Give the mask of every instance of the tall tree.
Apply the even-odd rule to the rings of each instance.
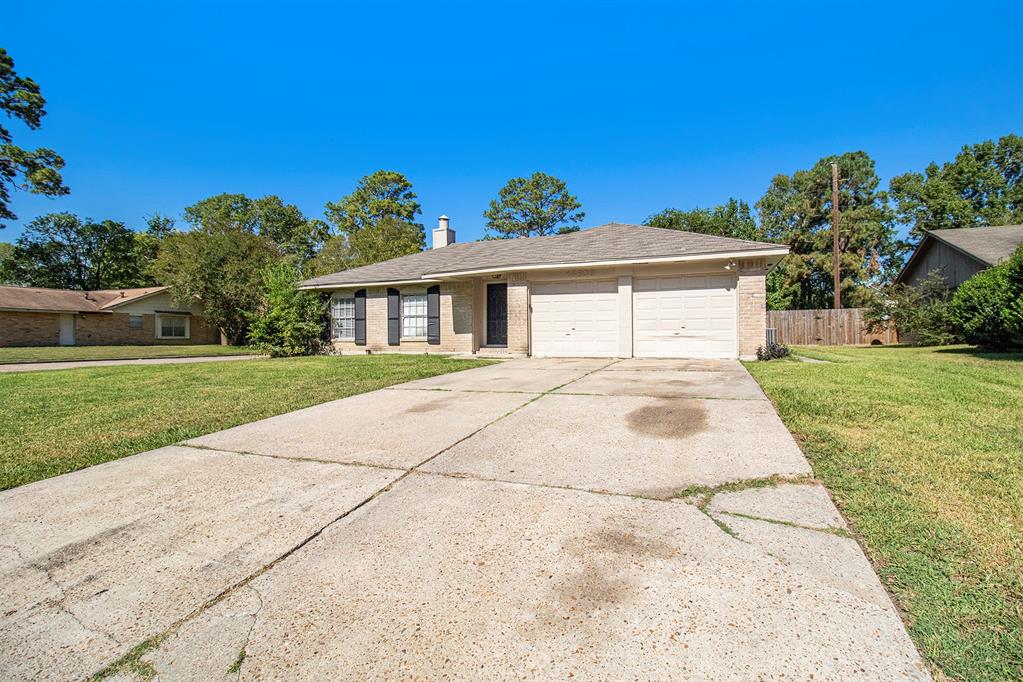
[[[329,234],[324,221],[307,219],[296,205],[286,203],[277,195],[269,195],[256,199],[252,199],[243,194],[224,193],[206,198],[184,209],[184,219],[195,228],[212,234],[239,231],[265,236],[284,253],[294,256],[300,261],[310,259],[319,249]]]
[[[0,284],[17,284],[13,274],[10,269],[15,248],[13,244],[6,242],[0,242]]]
[[[909,226],[913,237],[920,238],[925,230],[1023,223],[1023,185],[1020,181],[1023,176],[1023,137],[1009,134],[999,139],[997,143],[991,140],[963,147],[952,162],[928,165],[923,174],[912,172],[892,178],[890,185],[890,194],[895,203],[898,221]]]
[[[647,218],[646,224],[655,227],[687,231],[748,240],[758,240],[763,238],[762,231],[758,226],[749,206],[745,201],[730,198],[726,203],[712,208],[695,208],[689,211],[672,208],[666,209]]]
[[[422,231],[423,226],[416,223],[416,216],[422,212],[411,183],[402,173],[394,171],[380,170],[360,179],[354,191],[335,202],[327,202],[326,207],[326,217],[340,234],[352,234],[364,228],[375,226],[384,218],[394,218],[416,226]]]
[[[15,243],[8,268],[10,279],[29,286],[86,290],[142,286],[149,283],[137,253],[136,234],[122,223],[109,220],[98,222],[84,220],[70,213],[55,213],[42,216],[30,222]]]
[[[171,287],[175,301],[181,306],[197,300],[204,305],[204,314],[211,323],[219,327],[232,345],[244,343],[251,317],[258,312],[262,299],[263,273],[265,268],[280,257],[280,251],[269,239],[240,228],[218,231],[197,230],[172,233],[164,239],[153,269],[156,278],[160,283]]]
[[[12,132],[0,124],[0,228],[4,227],[4,221],[18,218],[10,209],[10,188],[26,190],[31,193],[53,196],[66,195],[69,191],[60,174],[65,162],[56,152],[49,148],[25,149],[14,144]],[[38,85],[32,79],[20,77],[15,70],[13,60],[4,49],[0,47],[0,110],[9,118],[20,119],[30,130],[38,129],[45,114],[45,101]]]
[[[900,265],[905,246],[896,239],[892,224],[892,214],[884,192],[878,190],[879,182],[872,159],[864,152],[858,151],[821,159],[811,169],[798,171],[790,176],[780,174],[773,179],[766,193],[757,203],[765,238],[790,245],[791,253],[778,265],[778,274],[770,280],[775,288],[768,298],[797,309],[830,307],[833,301],[831,203],[831,162],[837,162],[840,170],[839,227],[841,290],[843,306],[861,306],[870,295],[868,285],[885,281],[895,273]]]
[[[565,181],[539,171],[526,178],[512,178],[499,192],[497,198],[491,201],[483,216],[487,220],[486,228],[499,238],[541,236],[557,233],[560,225],[580,222],[586,218],[577,197],[569,193]]]

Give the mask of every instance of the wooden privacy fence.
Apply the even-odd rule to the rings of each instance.
[[[890,327],[876,333],[869,333],[864,329],[863,310],[855,308],[837,310],[829,309],[774,311],[768,311],[767,327],[775,329],[775,339],[777,343],[797,345],[862,345],[876,343],[890,344],[898,341],[896,331]]]

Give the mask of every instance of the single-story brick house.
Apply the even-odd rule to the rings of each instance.
[[[938,272],[950,289],[954,289],[977,273],[1010,258],[1023,240],[1023,225],[945,229],[926,232],[923,238],[897,277],[896,282],[915,286],[932,272]]]
[[[614,223],[561,235],[456,244],[447,217],[441,216],[431,250],[308,280],[300,288],[330,292],[332,344],[342,352],[408,352],[503,353],[544,357],[663,357],[730,358],[751,356],[766,340],[766,274],[789,251],[786,246],[643,226]]]
[[[201,306],[193,305],[184,308],[174,305],[168,287],[84,291],[8,286],[0,286],[0,347],[14,346],[152,344],[200,344],[219,343],[220,332],[206,323]]]

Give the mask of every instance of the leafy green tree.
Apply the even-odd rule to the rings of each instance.
[[[351,268],[354,257],[347,236],[340,234],[331,237],[327,240],[316,256],[306,263],[303,268],[304,275],[308,277],[315,277],[339,272]]]
[[[1023,171],[1023,136],[1007,135],[995,142],[990,140],[963,147],[954,160],[940,166],[932,162],[923,173],[907,173],[891,179],[890,192],[900,222],[910,226],[912,237],[921,238],[924,230],[1015,224],[1023,223],[1023,186],[1020,182]]]
[[[396,219],[414,225],[423,231],[423,226],[415,222],[416,216],[422,212],[411,183],[402,173],[394,171],[380,170],[360,179],[354,191],[335,202],[327,202],[326,207],[326,215],[328,220],[340,234],[351,235],[365,228],[374,226],[384,219],[389,218]]]
[[[383,261],[421,251],[425,246],[425,237],[421,227],[405,221],[388,217],[380,220],[376,225],[358,230],[350,234],[348,244],[351,254],[351,268]]]
[[[0,284],[17,284],[18,282],[13,278],[13,274],[10,269],[15,248],[13,244],[5,242],[0,242]]]
[[[879,295],[874,297],[868,302],[864,315],[865,324],[868,331],[875,332],[883,331],[891,325],[898,331],[900,341],[923,346],[954,344],[958,340],[950,312],[950,301],[952,294],[943,278],[937,272],[933,272],[915,285],[897,284],[884,287]]]
[[[755,241],[763,238],[762,231],[758,226],[749,206],[745,201],[730,198],[726,203],[712,208],[696,208],[688,211],[672,208],[666,209],[647,218],[646,224],[654,227],[694,232]]]
[[[262,272],[263,282],[262,301],[257,311],[250,316],[249,343],[273,357],[283,357],[310,354],[316,349],[324,326],[325,308],[316,294],[296,288],[300,277],[300,271],[292,262],[286,260],[269,264]]]
[[[247,337],[249,322],[262,304],[263,272],[268,265],[280,258],[280,251],[274,243],[267,238],[241,228],[216,231],[196,230],[170,234],[163,241],[152,270],[158,282],[171,287],[175,301],[181,306],[197,300],[204,306],[204,314],[211,323],[220,328],[231,344],[241,344]]]
[[[53,196],[67,195],[69,191],[60,174],[65,162],[56,152],[49,148],[25,149],[14,144],[12,132],[0,124],[0,228],[4,227],[4,221],[18,218],[10,209],[10,188],[26,190],[31,193]],[[10,118],[20,119],[30,130],[38,129],[45,114],[45,101],[38,85],[32,79],[20,77],[14,69],[14,61],[4,49],[0,47],[0,110]]]
[[[795,309],[829,308],[833,302],[831,203],[831,162],[837,162],[840,170],[839,210],[841,215],[839,229],[840,277],[843,306],[862,306],[872,295],[868,286],[888,281],[901,265],[905,245],[896,238],[886,194],[878,189],[879,182],[872,159],[863,151],[822,158],[810,169],[797,171],[791,176],[780,174],[773,179],[766,193],[757,203],[765,239],[790,245],[791,253],[779,265],[772,283],[777,289],[768,295],[776,301],[786,301]]]
[[[134,233],[135,247],[135,257],[141,275],[139,279],[139,286],[149,286],[157,284],[152,271],[159,249],[164,239],[174,232],[175,219],[157,213],[144,218],[148,227],[143,231]]]
[[[1023,244],[1008,261],[979,272],[960,285],[953,296],[951,304],[951,315],[954,325],[961,333],[966,342],[984,349],[1003,351],[1023,348]]]
[[[278,196],[268,195],[252,202],[258,233],[268,238],[280,247],[283,253],[294,256],[302,262],[313,257],[322,246],[329,235],[328,225],[321,220],[307,219],[295,204],[285,204]]]
[[[137,253],[136,234],[122,223],[109,220],[98,222],[83,220],[71,213],[55,213],[42,216],[30,222],[15,243],[8,267],[8,278],[28,286],[85,290],[144,286],[149,283]]]
[[[286,204],[278,196],[270,195],[257,199],[252,199],[243,194],[224,193],[204,199],[184,209],[184,219],[195,228],[211,233],[221,233],[238,231],[261,235],[276,244],[283,253],[291,255],[303,261],[315,255],[328,235],[328,229],[323,221],[307,219],[298,207],[292,204]]]
[[[569,193],[565,182],[542,172],[536,172],[527,178],[512,178],[499,192],[497,198],[491,201],[483,216],[487,220],[485,228],[499,238],[538,236],[554,234],[563,223],[578,223],[586,218],[577,197]]]

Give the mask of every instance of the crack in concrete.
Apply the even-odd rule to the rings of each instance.
[[[381,465],[354,460],[328,460],[306,457],[294,457],[283,455],[277,455],[241,450],[234,450],[184,442],[175,444],[175,446],[215,452],[261,457],[286,461],[363,467],[398,472],[409,471],[401,467]]]
[[[852,536],[846,529],[834,527],[817,527],[809,526],[793,522],[731,511],[719,511],[717,515],[726,515],[749,520],[758,521],[789,527],[832,535],[845,538],[852,538]]]
[[[240,680],[245,657],[250,640],[258,619],[259,614],[263,608],[264,604],[262,594],[250,584],[245,586],[256,595],[259,603],[256,609],[252,614],[252,621],[245,636],[243,644],[240,650],[236,680]]]

